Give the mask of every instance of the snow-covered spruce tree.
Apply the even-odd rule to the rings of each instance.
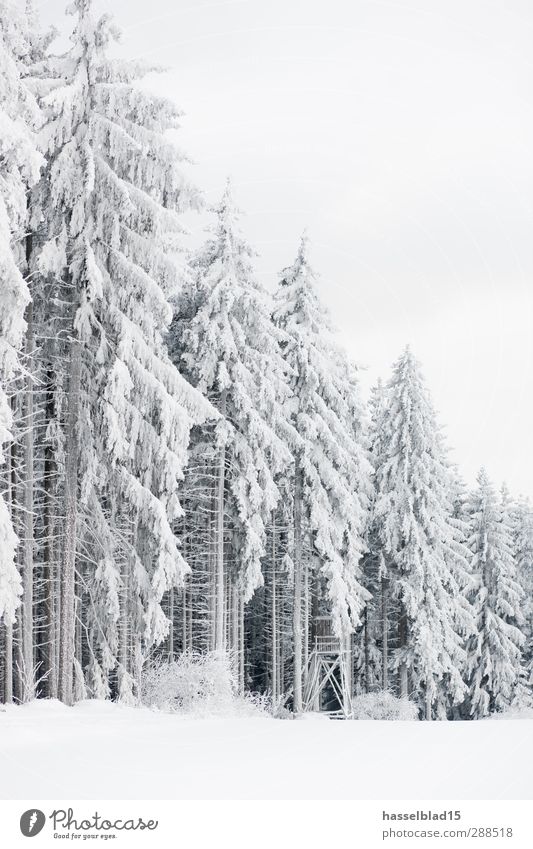
[[[0,464],[4,462],[3,448],[11,439],[12,416],[8,395],[9,382],[20,372],[19,353],[27,327],[25,317],[30,301],[28,286],[22,274],[24,255],[16,245],[24,236],[27,219],[27,190],[37,180],[42,159],[37,150],[34,134],[38,113],[36,104],[22,77],[21,67],[27,47],[24,16],[11,4],[0,2],[0,333]],[[4,694],[9,702],[12,698],[12,628],[22,592],[21,579],[15,564],[15,555],[18,542],[5,494],[9,487],[3,475],[0,479],[0,621],[6,624]],[[25,608],[22,658],[28,677],[33,674],[32,610],[31,595],[33,561],[25,558],[24,579]],[[31,516],[33,505],[26,504]]]
[[[34,657],[38,683],[35,695],[57,697],[58,622],[57,609],[57,576],[59,568],[59,538],[56,532],[55,516],[59,511],[56,495],[60,455],[58,417],[60,406],[55,399],[59,391],[57,376],[61,364],[60,342],[62,326],[58,323],[54,287],[44,284],[38,266],[41,245],[48,237],[47,222],[42,213],[42,188],[46,181],[42,179],[27,195],[28,219],[25,238],[22,244],[25,255],[25,265],[31,293],[31,302],[28,308],[24,366],[26,371],[24,391],[19,394],[19,402],[24,412],[21,433],[21,501],[32,504],[32,510],[24,508],[24,540],[23,565],[32,561],[33,586],[25,585],[25,596],[32,592]],[[38,103],[54,82],[50,79],[49,48],[56,34],[55,29],[43,30],[40,26],[33,0],[25,0],[25,48],[21,69],[24,81]],[[39,109],[38,120],[42,126],[43,116]],[[24,608],[31,606],[22,599]]]
[[[411,696],[424,706],[426,719],[440,713],[438,701],[442,693],[441,683],[445,678],[449,695],[454,704],[463,701],[465,686],[462,676],[465,655],[459,630],[458,586],[453,574],[452,561],[461,556],[461,548],[452,518],[451,479],[433,408],[416,359],[408,347],[393,368],[393,374],[386,390],[386,401],[381,420],[381,444],[376,469],[376,498],[374,516],[387,574],[391,583],[391,594],[398,604],[398,636],[393,665],[399,671],[399,694],[403,697]]]
[[[300,441],[295,451],[295,461],[291,475],[294,530],[291,556],[294,572],[293,636],[294,642],[294,708],[297,713],[302,710],[303,649],[307,638],[302,620],[302,606],[306,593],[304,582],[308,571],[305,567],[303,553],[306,543],[311,546],[320,564],[320,572],[326,583],[329,606],[336,635],[345,643],[360,624],[362,612],[369,595],[363,587],[360,562],[364,549],[363,536],[365,529],[370,488],[370,467],[362,439],[361,413],[354,371],[335,341],[327,312],[316,294],[316,277],[308,259],[308,240],[303,236],[294,264],[282,271],[275,300],[274,321],[285,335],[282,348],[290,377],[291,396],[287,408]]]
[[[470,600],[472,592],[472,579],[468,544],[469,536],[469,520],[467,508],[468,492],[456,466],[448,461],[452,510],[451,523],[454,529],[454,537],[449,556],[447,559],[454,581],[456,603],[454,610],[455,629],[461,638],[462,644],[466,651],[467,642],[477,631],[475,612]],[[438,719],[463,717],[464,704],[458,704],[449,681],[449,676],[444,676],[440,683],[441,694],[436,701],[436,713]],[[466,680],[466,653],[461,671],[462,677]],[[444,452],[449,453],[443,439],[442,441]]]
[[[389,686],[389,634],[391,614],[391,603],[389,597],[389,581],[379,539],[378,526],[373,519],[374,504],[376,499],[375,474],[373,474],[369,513],[365,539],[367,551],[363,559],[364,586],[372,594],[364,612],[363,652],[364,676],[365,684],[363,691],[369,692],[379,688],[387,692]],[[376,385],[372,387],[369,400],[369,419],[368,438],[370,457],[373,470],[379,465],[381,448],[381,420],[385,403],[385,389],[380,378]]]
[[[348,410],[346,422],[351,432],[358,453],[353,457],[360,467],[353,470],[357,481],[359,498],[364,507],[364,525],[358,529],[364,542],[365,553],[361,562],[362,584],[369,593],[370,597],[364,607],[361,625],[355,634],[353,640],[353,691],[360,694],[378,689],[381,676],[381,656],[376,642],[378,635],[376,616],[376,606],[379,602],[379,593],[375,581],[378,576],[368,560],[371,512],[374,495],[373,476],[370,447],[370,423],[367,416],[367,410],[360,393],[358,369],[342,355],[340,361],[341,391],[344,385],[344,395]],[[344,370],[346,379],[341,379]]]
[[[470,640],[468,652],[468,672],[470,716],[479,719],[495,711],[502,711],[512,703],[522,689],[525,674],[522,664],[522,650],[525,640],[520,628],[525,623],[521,612],[523,592],[517,579],[513,548],[512,530],[506,511],[483,468],[477,477],[477,487],[469,500],[471,567],[473,579],[472,601],[476,616],[477,634]]]
[[[285,366],[279,350],[279,333],[271,323],[269,297],[255,277],[252,265],[253,253],[240,232],[239,217],[228,182],[220,204],[215,208],[216,220],[211,235],[191,264],[192,282],[183,292],[172,331],[172,348],[177,366],[184,369],[189,380],[208,397],[222,416],[214,429],[198,436],[197,462],[202,458],[211,471],[211,497],[214,511],[213,610],[215,625],[213,637],[214,649],[227,648],[229,634],[232,647],[242,655],[242,624],[243,606],[262,583],[261,559],[265,553],[265,527],[280,496],[274,478],[292,462],[287,440],[290,430],[284,420],[284,402],[288,393],[285,377]]]
[[[515,557],[517,572],[517,578],[523,590],[523,596],[522,611],[525,621],[522,629],[525,636],[524,660],[528,674],[529,687],[533,687],[533,511],[528,499],[522,497],[518,501],[512,512],[513,533]]]
[[[120,654],[117,688],[126,698],[148,648],[164,639],[169,625],[160,605],[164,594],[182,581],[187,570],[171,526],[181,512],[176,490],[186,461],[190,427],[215,411],[181,376],[167,357],[163,338],[171,319],[169,301],[179,281],[179,267],[173,257],[181,231],[178,213],[194,204],[195,194],[182,177],[180,154],[165,133],[178,125],[179,114],[172,103],[143,92],[135,83],[147,71],[137,64],[107,59],[107,47],[116,33],[106,16],[94,22],[90,0],[75,0],[71,8],[76,20],[71,49],[55,63],[57,82],[42,100],[49,118],[43,135],[48,156],[46,213],[50,235],[42,250],[40,266],[43,277],[61,267],[64,290],[68,295],[66,392],[68,400],[65,412],[64,515],[61,591],[59,695],[64,702],[73,702],[75,669],[79,682],[81,665],[88,666],[90,692],[101,697],[108,694],[110,676]],[[89,639],[75,646],[76,617],[83,616]],[[129,629],[117,629],[120,617],[131,623]],[[121,638],[129,640],[125,651],[118,645]]]

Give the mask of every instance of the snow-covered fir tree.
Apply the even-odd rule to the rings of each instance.
[[[242,607],[262,583],[261,560],[265,553],[265,527],[279,499],[275,477],[291,463],[290,443],[291,433],[285,422],[284,402],[289,394],[285,379],[285,365],[279,348],[279,334],[270,321],[270,298],[255,277],[252,262],[253,253],[240,232],[239,217],[228,182],[221,201],[214,209],[216,220],[209,238],[192,260],[192,283],[183,290],[172,334],[172,343],[177,365],[184,370],[191,382],[208,397],[221,414],[220,422],[210,434],[200,438],[200,456],[212,467],[215,547],[213,583],[215,631],[214,648],[226,649],[227,638],[224,622],[228,580],[232,599],[229,606]]]
[[[303,236],[294,264],[282,271],[275,301],[274,320],[285,336],[282,347],[290,379],[291,395],[286,407],[300,441],[295,451],[295,462],[291,477],[293,498],[293,543],[291,555],[294,569],[293,637],[294,643],[294,703],[296,712],[302,709],[303,650],[306,631],[302,616],[302,604],[305,598],[308,570],[304,568],[303,552],[305,544],[311,543],[327,588],[328,605],[336,635],[345,643],[360,624],[365,603],[370,596],[362,585],[361,558],[365,548],[363,537],[365,531],[370,491],[370,466],[365,449],[355,373],[336,343],[328,314],[317,295],[315,274],[308,260],[308,239]]]
[[[107,17],[93,20],[90,0],[75,0],[72,6],[75,22],[71,50],[52,64],[56,79],[42,103],[48,118],[43,134],[48,160],[45,209],[50,234],[42,248],[39,265],[42,277],[59,276],[68,299],[65,427],[64,530],[60,627],[60,695],[65,702],[72,702],[75,670],[88,664],[90,690],[97,695],[109,694],[109,677],[121,655],[117,685],[124,694],[138,675],[145,650],[165,637],[169,625],[160,605],[164,594],[183,580],[187,570],[171,526],[181,512],[177,491],[186,461],[190,427],[212,413],[209,404],[182,378],[165,353],[164,335],[172,317],[169,301],[180,279],[180,267],[174,258],[182,231],[178,214],[195,203],[195,192],[182,177],[182,156],[164,133],[179,124],[179,113],[173,104],[144,92],[136,83],[149,70],[137,64],[107,59],[107,49],[116,32]],[[82,592],[88,607],[88,643],[84,652],[75,652],[75,600]],[[119,631],[119,617],[127,619],[130,628]],[[129,646],[120,647],[121,634]]]
[[[455,704],[463,700],[466,687],[462,677],[465,655],[459,628],[458,588],[451,564],[460,554],[460,543],[452,520],[451,485],[450,476],[434,411],[417,361],[408,347],[394,366],[381,419],[381,443],[376,470],[376,498],[374,517],[393,597],[399,605],[394,665],[399,675],[399,694],[403,697],[410,696],[423,705],[428,719],[440,713],[438,701],[443,679],[447,681],[448,694]]]
[[[367,553],[364,558],[364,585],[371,595],[365,610],[364,649],[364,664],[367,671],[365,675],[367,692],[380,688],[386,692],[389,688],[389,653],[390,623],[394,617],[389,590],[389,580],[386,570],[386,564],[380,543],[379,530],[379,523],[374,520],[374,510],[376,499],[375,470],[380,465],[382,426],[381,422],[385,403],[385,388],[380,378],[371,389],[369,400],[369,449],[372,468],[372,490],[366,536]]]
[[[28,47],[26,39],[26,22],[19,9],[10,3],[0,2],[0,297],[0,464],[4,463],[3,446],[11,440],[12,412],[9,400],[9,385],[20,369],[19,352],[23,342],[26,329],[25,313],[30,302],[29,289],[21,271],[23,260],[16,245],[24,233],[27,222],[27,190],[37,181],[42,160],[37,148],[34,132],[38,122],[38,110],[35,100],[25,84],[21,71]],[[2,474],[0,490],[0,620],[12,626],[21,591],[21,579],[15,564],[17,540],[10,513],[7,481]]]
[[[523,590],[523,600],[522,611],[525,621],[523,629],[525,638],[524,659],[528,673],[529,686],[533,686],[533,511],[527,498],[521,497],[512,511],[513,536],[517,578]]]
[[[472,601],[476,617],[477,632],[470,640],[468,650],[469,709],[472,718],[482,718],[495,711],[501,711],[510,706],[521,693],[525,675],[522,663],[522,652],[525,639],[520,629],[524,622],[522,612],[523,592],[517,578],[514,556],[512,530],[506,505],[499,498],[486,472],[483,468],[477,477],[477,487],[469,500],[471,569],[473,582]]]

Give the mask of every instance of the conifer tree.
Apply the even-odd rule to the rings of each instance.
[[[469,501],[471,568],[473,579],[472,602],[476,617],[477,633],[470,639],[467,670],[470,689],[469,700],[471,718],[479,719],[495,711],[500,711],[511,705],[521,689],[525,675],[522,663],[522,652],[524,637],[520,630],[524,622],[521,610],[523,592],[517,579],[513,548],[512,531],[505,506],[498,498],[485,470],[481,469],[477,479],[477,486]]]
[[[28,287],[22,273],[23,261],[16,244],[23,235],[27,220],[27,190],[37,181],[42,160],[37,148],[34,133],[36,128],[38,110],[34,99],[24,82],[21,72],[24,55],[27,49],[24,18],[14,6],[3,1],[0,6],[0,282],[0,465],[4,462],[3,448],[11,440],[12,412],[8,397],[10,381],[20,372],[19,352],[22,345],[26,329],[25,314],[31,300]],[[6,482],[2,475],[0,490],[0,618],[10,627],[13,623],[21,592],[21,579],[15,565],[17,538],[5,498]]]
[[[416,359],[408,347],[393,368],[393,375],[387,387],[385,407],[381,419],[381,443],[376,472],[376,500],[374,515],[392,594],[399,606],[397,647],[394,654],[394,665],[399,674],[399,692],[402,697],[412,696],[424,705],[426,718],[430,719],[434,715],[443,679],[447,679],[449,696],[455,704],[462,700],[466,689],[461,674],[464,663],[464,651],[458,625],[458,589],[451,565],[452,560],[460,556],[460,544],[452,521],[451,482],[434,411]]]
[[[178,250],[181,231],[179,213],[195,204],[195,192],[182,177],[182,155],[165,136],[166,130],[178,126],[179,113],[172,103],[149,95],[136,84],[149,68],[107,58],[106,49],[117,32],[106,16],[94,22],[90,0],[75,0],[72,7],[75,21],[71,50],[53,64],[56,80],[43,100],[48,119],[43,135],[48,156],[45,210],[50,234],[41,251],[40,269],[44,278],[61,271],[63,291],[68,297],[68,317],[64,326],[67,404],[65,418],[64,543],[61,583],[60,646],[60,697],[69,704],[74,699],[74,675],[80,676],[80,662],[75,650],[75,630],[82,591],[88,606],[88,640],[81,660],[88,665],[91,691],[96,695],[108,695],[110,674],[117,666],[120,615],[131,623],[126,667],[118,666],[118,686],[123,693],[137,676],[147,649],[165,638],[169,625],[161,606],[163,595],[182,582],[188,570],[178,547],[171,524],[182,514],[176,491],[184,469],[190,427],[210,414],[210,405],[184,381],[167,356],[163,338],[172,316],[169,303],[182,273],[172,255]]]
[[[215,506],[215,558],[214,569],[215,623],[214,648],[225,650],[227,643],[224,619],[226,608],[225,587],[229,580],[232,592],[237,592],[239,605],[249,601],[255,589],[262,585],[261,560],[265,553],[265,528],[280,496],[275,478],[292,461],[289,448],[290,428],[286,426],[283,403],[288,394],[285,378],[285,367],[279,348],[279,334],[270,321],[270,303],[267,293],[255,278],[252,263],[253,252],[240,233],[239,217],[228,182],[220,203],[215,209],[216,220],[210,237],[192,261],[192,281],[182,294],[172,335],[176,363],[199,390],[207,396],[221,414],[220,422],[202,443],[201,452],[206,463],[211,463],[214,480],[212,495]],[[228,558],[234,567],[229,575]]]
[[[386,570],[386,562],[381,549],[378,529],[379,525],[374,518],[374,510],[376,498],[375,471],[380,464],[381,452],[382,417],[385,404],[385,388],[380,378],[371,390],[369,401],[369,448],[372,467],[372,488],[366,538],[367,552],[364,559],[365,588],[372,594],[365,611],[365,666],[369,670],[365,676],[367,682],[366,691],[379,688],[386,692],[389,688],[389,634],[392,615],[389,593],[389,580]]]
[[[514,547],[517,572],[517,578],[523,590],[523,597],[522,610],[525,622],[523,629],[525,637],[524,660],[528,674],[529,685],[533,687],[533,512],[528,499],[522,497],[518,501],[513,512]]]
[[[328,315],[316,292],[316,276],[308,261],[308,239],[303,236],[295,262],[283,271],[276,295],[274,320],[285,336],[282,346],[290,377],[291,397],[288,407],[300,444],[296,448],[292,479],[294,531],[292,557],[294,573],[293,637],[294,643],[294,705],[297,712],[303,710],[302,687],[305,632],[302,620],[302,605],[306,591],[304,553],[306,543],[310,545],[320,563],[320,572],[326,583],[328,601],[335,632],[345,646],[352,632],[361,624],[362,611],[369,595],[362,585],[361,558],[365,548],[363,538],[365,531],[370,490],[370,467],[363,441],[361,414],[354,372],[336,343]]]

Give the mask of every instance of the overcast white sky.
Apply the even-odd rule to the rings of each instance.
[[[154,78],[153,89],[172,97],[186,112],[180,142],[195,160],[194,177],[210,202],[218,199],[227,173],[233,177],[238,203],[247,213],[243,229],[259,251],[258,271],[271,287],[278,271],[292,260],[302,228],[307,227],[312,241],[314,265],[321,275],[321,293],[349,351],[365,368],[364,389],[380,375],[386,378],[391,364],[408,341],[419,357],[457,460],[469,483],[482,463],[498,484],[505,480],[513,491],[533,495],[532,435],[533,309],[533,4],[528,0],[373,0],[149,0],[99,0],[94,7],[112,12],[123,30],[122,52],[131,56],[143,56],[173,68],[166,76]],[[63,2],[38,2],[44,20],[63,26]]]

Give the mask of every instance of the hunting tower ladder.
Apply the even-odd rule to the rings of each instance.
[[[306,683],[304,691],[304,710],[326,713],[333,717],[349,719],[353,715],[352,700],[352,654],[350,638],[342,640],[334,635],[331,616],[319,616],[314,619],[314,643],[309,658]]]

